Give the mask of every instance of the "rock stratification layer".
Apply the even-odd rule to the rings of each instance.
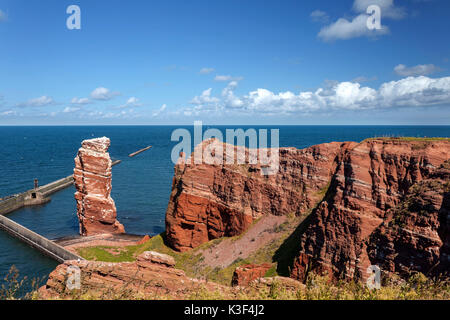
[[[393,272],[419,271],[428,274],[433,271],[431,266],[443,263],[436,270],[448,267],[448,260],[443,251],[445,240],[448,234],[448,200],[446,205],[444,199],[448,197],[448,184],[445,186],[443,173],[439,173],[450,157],[450,142],[446,140],[369,139],[347,150],[344,157],[338,163],[336,171],[332,178],[326,196],[311,216],[311,222],[299,240],[300,252],[293,265],[291,276],[304,281],[309,271],[327,273],[335,279],[365,279],[370,275],[368,268],[372,265],[378,264],[384,272]],[[427,190],[429,182],[435,186],[433,190]],[[392,223],[392,215],[396,219]]]
[[[246,286],[256,279],[263,278],[268,270],[272,267],[270,263],[265,263],[259,265],[255,264],[251,264],[238,267],[234,271],[231,284],[234,286]]]
[[[182,156],[176,166],[171,196],[166,216],[166,229],[168,244],[177,250],[184,251],[216,238],[241,234],[259,217],[266,214],[281,215],[310,215],[299,227],[299,232],[295,232],[298,253],[290,266],[291,277],[304,281],[310,271],[329,274],[333,279],[365,279],[368,275],[367,270],[370,265],[377,264],[385,271],[404,273],[411,271],[420,271],[426,274],[449,269],[449,189],[448,168],[450,156],[450,139],[423,139],[382,138],[366,140],[362,142],[327,143],[300,150],[293,148],[279,148],[279,169],[276,174],[267,176],[261,175],[261,166],[245,164],[196,164]],[[202,150],[215,141],[207,140],[201,146]]]
[[[111,167],[112,163],[108,152],[107,151],[110,145],[110,141],[107,137],[84,140],[75,159],[74,180],[76,189],[75,198],[77,202],[77,214],[79,221],[81,235],[85,236],[104,233],[125,233],[124,226],[116,220],[116,207],[114,201],[110,196],[111,190]]]
[[[225,287],[212,283],[208,283],[189,278],[185,275],[184,271],[174,268],[175,263],[172,257],[160,253],[147,251],[137,257],[136,262],[124,263],[112,263],[92,261],[67,261],[59,266],[50,274],[46,285],[38,289],[43,298],[51,299],[55,297],[62,297],[73,294],[67,287],[67,276],[71,267],[78,267],[80,271],[80,294],[88,293],[99,299],[137,299],[141,294],[156,299],[160,296],[170,296],[177,299],[187,298],[193,293],[205,287],[212,291],[216,290],[227,291]]]
[[[176,165],[171,194],[166,216],[166,233],[169,246],[180,251],[186,251],[210,240],[226,236],[233,236],[242,233],[258,218],[265,214],[282,215],[298,215],[306,212],[316,205],[336,168],[336,160],[342,158],[344,150],[355,143],[327,143],[300,150],[293,148],[279,148],[279,171],[272,175],[263,175],[261,164],[221,164],[213,165],[205,163],[194,164],[195,153],[208,147],[212,149],[222,143],[214,139],[205,141],[195,149],[193,154],[187,159],[181,157]],[[222,150],[226,153],[228,149],[226,144],[222,144]],[[245,149],[246,160],[250,152]],[[234,147],[234,154],[237,155],[238,148]]]

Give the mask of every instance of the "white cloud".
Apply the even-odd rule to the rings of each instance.
[[[329,17],[327,13],[323,11],[319,10],[314,10],[316,11],[311,12],[310,16],[313,21],[316,22],[320,22],[324,23],[328,21],[329,19]]]
[[[209,74],[215,71],[215,69],[213,68],[203,68],[198,72],[201,74]]]
[[[398,7],[394,5],[394,0],[355,0],[353,4],[353,10],[358,13],[366,13],[367,8],[371,5],[376,5],[380,7],[381,11],[381,18],[400,19],[406,17],[406,10],[402,7]]]
[[[409,67],[406,66],[402,64],[398,64],[394,69],[395,73],[401,76],[407,77],[408,76],[414,76],[427,75],[440,71],[440,68],[432,64],[420,65]]]
[[[71,101],[72,104],[81,105],[85,105],[90,103],[90,100],[87,98],[80,98],[74,97]]]
[[[450,105],[450,77],[433,79],[423,76],[410,77],[397,81],[393,81],[382,84],[378,90],[353,82],[336,82],[329,88],[319,88],[314,91],[306,91],[296,94],[290,91],[275,93],[263,88],[256,89],[241,97],[235,96],[234,91],[238,82],[228,84],[219,97],[211,96],[212,89],[208,89],[190,101],[195,107],[183,109],[184,115],[198,115],[213,112],[229,112],[236,111],[254,114],[306,114],[314,112],[323,113],[340,110],[362,110],[382,108],[409,107],[427,107],[437,105]]]
[[[381,25],[381,29],[376,29],[370,30],[367,26],[367,19],[370,17],[366,14],[361,14],[350,21],[344,18],[340,18],[335,22],[329,25],[322,28],[319,33],[318,37],[325,41],[344,40],[364,36],[374,36],[381,35],[389,33],[389,27]]]
[[[131,97],[127,100],[126,104],[129,105],[135,106],[139,104],[139,99],[135,97]]]
[[[213,79],[216,81],[221,82],[235,81],[239,81],[243,80],[243,77],[233,77],[229,75],[215,75],[217,76]]]
[[[133,107],[139,107],[143,105],[140,103],[138,98],[134,97],[130,97],[126,102],[125,104],[115,107],[113,108],[118,109],[123,109]]]
[[[345,18],[340,18],[333,23],[322,28],[317,36],[325,41],[341,40],[345,40],[364,36],[369,37],[384,35],[389,33],[389,28],[385,25],[381,24],[381,29],[376,29],[370,30],[367,26],[367,21],[369,17],[367,13],[367,8],[371,5],[376,5],[380,7],[381,13],[381,20],[382,24],[385,19],[400,19],[406,17],[406,12],[404,8],[395,6],[394,1],[392,0],[355,0],[353,4],[353,11],[358,14],[350,20]]]
[[[28,100],[27,102],[20,103],[16,106],[21,107],[42,107],[55,104],[55,102],[52,97],[44,96],[42,96],[40,97]]]
[[[4,22],[7,21],[7,16],[1,9],[0,11],[0,22]]]
[[[119,112],[110,112],[96,111],[92,111],[80,114],[80,118],[101,119],[130,119],[138,117],[135,113],[134,115],[134,111],[135,110],[131,109],[129,110],[123,110]]]
[[[110,100],[114,97],[120,94],[119,92],[112,92],[108,89],[103,87],[99,87],[92,91],[91,95],[90,95],[92,99],[97,100],[101,100],[105,101]]]
[[[213,104],[219,102],[219,99],[214,97],[211,97],[212,88],[210,88],[205,90],[204,90],[200,96],[195,96],[191,101],[192,104],[199,105]]]
[[[233,108],[242,108],[244,103],[242,100],[235,96],[233,91],[237,86],[238,85],[237,81],[231,81],[227,86],[227,87],[223,89],[222,94],[222,98],[224,102],[228,107]]]
[[[425,76],[421,76],[417,77],[410,77],[396,81],[385,83],[379,88],[379,94],[385,104],[390,107],[401,106],[425,106],[445,104],[450,104],[450,77],[446,77],[433,79]]]
[[[153,112],[153,117],[155,117],[159,115],[166,110],[167,105],[165,104],[163,104],[159,109]]]
[[[7,110],[7,111],[2,112],[1,111],[0,116],[9,116],[18,114],[16,112],[16,111],[11,110]]]
[[[63,111],[63,113],[73,113],[78,111],[82,109],[78,107],[66,107]]]

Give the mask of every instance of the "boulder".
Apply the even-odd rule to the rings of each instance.
[[[251,282],[255,280],[264,277],[265,273],[273,266],[267,262],[263,264],[250,264],[238,267],[235,270],[232,279],[232,286],[247,286]]]

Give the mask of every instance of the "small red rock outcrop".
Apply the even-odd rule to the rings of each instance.
[[[273,266],[269,263],[259,264],[250,264],[238,267],[235,270],[232,279],[232,286],[245,286],[254,280],[264,277],[265,273]]]
[[[214,283],[188,278],[183,271],[173,267],[175,263],[173,257],[155,252],[147,251],[138,256],[137,261],[128,263],[112,263],[92,261],[66,261],[58,266],[50,275],[47,284],[39,289],[40,297],[45,299],[62,298],[74,298],[74,293],[87,294],[99,299],[138,299],[142,297],[157,299],[163,296],[167,298],[178,299],[188,298],[195,293],[205,289],[212,292],[219,291],[225,294],[230,292],[229,288]],[[66,284],[69,275],[70,267],[77,267],[80,271],[80,287],[77,291],[69,290]]]
[[[151,239],[150,236],[146,235],[142,238],[142,239],[137,242],[137,245],[141,245],[147,242]]]
[[[84,140],[75,159],[74,180],[76,190],[75,197],[77,204],[77,214],[79,221],[81,235],[85,236],[104,233],[125,233],[124,226],[116,220],[116,207],[114,201],[110,196],[111,190],[111,159],[107,151],[110,145],[110,141],[107,137]]]

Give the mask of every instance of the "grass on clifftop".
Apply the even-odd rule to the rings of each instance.
[[[362,141],[378,140],[395,141],[420,141],[424,142],[431,141],[429,142],[436,141],[450,141],[450,138],[446,137],[375,137],[371,138],[368,138]]]
[[[163,233],[153,237],[148,241],[143,244],[121,247],[98,246],[82,248],[77,249],[78,254],[82,257],[88,260],[111,262],[133,262],[141,254],[146,251],[154,251],[172,256],[175,259],[176,263],[175,267],[190,273],[201,257],[201,254],[196,254],[200,250],[206,248],[214,243],[214,241],[206,243],[193,250],[184,253],[175,251],[169,247],[165,245],[164,241],[165,233]]]
[[[254,264],[271,263],[272,267],[266,273],[265,277],[280,276],[289,276],[294,260],[299,250],[298,238],[305,231],[310,219],[308,218],[314,209],[310,209],[299,217],[294,214],[287,215],[287,220],[283,223],[270,230],[265,231],[277,234],[276,238],[263,246],[245,258],[238,258],[229,265],[225,267],[212,267],[203,262],[204,258],[202,251],[216,246],[226,239],[233,242],[238,240],[243,237],[248,230],[240,235],[228,238],[221,238],[213,240],[203,244],[196,248],[184,253],[175,251],[166,245],[164,240],[165,233],[153,237],[144,244],[122,247],[110,247],[100,246],[83,248],[77,249],[77,253],[82,257],[88,260],[92,260],[110,262],[133,262],[143,251],[155,251],[172,256],[176,262],[175,267],[184,271],[188,277],[206,279],[221,284],[230,285],[234,271],[237,267],[248,264]],[[330,184],[327,184],[324,188],[318,191],[317,195],[321,200],[326,198],[329,193]],[[257,218],[252,225],[258,223]],[[320,203],[319,200],[316,205]]]
[[[98,246],[81,248],[77,249],[77,253],[82,257],[88,260],[111,262],[132,262],[136,260],[137,256],[146,251],[155,251],[172,256],[176,262],[175,267],[185,271],[187,276],[204,279],[226,285],[230,285],[234,270],[241,265],[250,264],[272,263],[273,267],[266,272],[266,277],[279,275],[287,277],[294,257],[297,251],[295,238],[302,228],[299,229],[299,224],[304,220],[307,214],[300,217],[290,216],[287,221],[275,227],[271,232],[278,234],[277,238],[259,249],[244,259],[238,258],[225,268],[212,268],[203,263],[204,258],[201,252],[217,245],[225,239],[232,241],[237,241],[243,234],[234,237],[215,239],[187,252],[179,252],[175,251],[166,245],[164,239],[165,233],[153,237],[144,244],[121,247]]]

